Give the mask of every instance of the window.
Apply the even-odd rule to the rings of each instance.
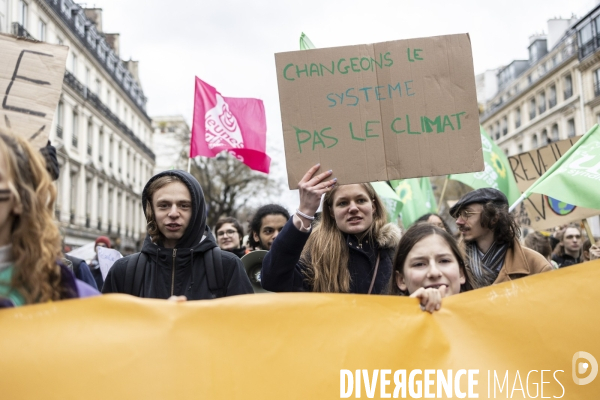
[[[120,101],[117,97],[116,101],[116,105],[115,109],[117,118],[121,117],[120,116]]]
[[[555,142],[559,140],[559,129],[557,124],[554,124],[552,127],[551,131],[552,135],[552,141]]]
[[[73,54],[72,55],[72,66],[71,64],[72,73],[76,78],[77,76],[77,59],[77,55]]]
[[[545,112],[546,108],[546,99],[545,92],[541,92],[539,95],[539,106],[538,104],[539,113],[540,115]]]
[[[508,122],[507,117],[504,117],[502,120],[501,126],[502,132],[502,136],[503,136],[507,135],[508,129]]]
[[[535,98],[531,98],[530,101],[529,108],[530,120],[533,120],[536,116],[536,102]]]
[[[581,59],[586,56],[592,52],[594,48],[592,26],[591,22],[581,28],[578,33],[578,41],[580,56]]]
[[[499,140],[500,136],[500,122],[497,122],[495,128],[495,139],[498,140]]]
[[[523,151],[523,146],[524,145],[520,144],[518,146],[518,154],[521,154]]]
[[[73,147],[77,148],[78,146],[78,115],[76,111],[74,111],[72,115],[72,143]]]
[[[38,22],[38,37],[40,41],[46,41],[46,23],[40,19]]]
[[[532,138],[532,148],[535,149],[538,147],[538,139],[537,134],[534,134]]]
[[[103,160],[104,146],[104,134],[102,128],[101,128],[99,132],[99,136],[98,153],[98,159],[101,164]]]
[[[111,92],[108,88],[107,90],[106,95],[106,105],[110,110],[111,104],[111,100],[112,102],[111,96]]]
[[[548,144],[549,143],[547,131],[545,128],[542,132],[541,137],[541,141],[540,146],[544,146]]]
[[[599,96],[600,94],[600,68],[598,69],[597,69],[593,72],[594,86],[594,92],[595,96]]]
[[[62,38],[58,37],[57,38],[57,44],[59,45],[63,45],[64,42],[63,42]]]
[[[521,124],[521,111],[520,107],[516,107],[518,108],[515,111],[515,128],[519,128]]]
[[[549,100],[548,98],[549,104],[549,108],[553,108],[556,104],[557,103],[556,92],[556,87],[555,85],[551,85],[549,91]]]
[[[91,117],[88,121],[87,132],[87,153],[90,157],[92,154],[93,134],[93,125]]]
[[[111,168],[113,167],[113,163],[112,161],[114,157],[112,157],[113,145],[113,141],[112,137],[110,137],[109,142],[108,152],[107,154],[109,162],[109,168]]]
[[[56,133],[58,138],[63,138],[63,127],[64,109],[64,105],[62,101],[62,100],[58,103],[56,115],[57,127],[57,131]]]
[[[97,77],[95,81],[96,85],[96,93],[100,98],[102,91],[102,81],[98,78]]]
[[[573,95],[572,78],[570,74],[564,77],[564,98],[565,100],[569,98]]]
[[[21,0],[20,0],[18,4],[18,21],[21,26],[26,29],[28,28],[28,5],[25,1]]]
[[[570,138],[576,136],[575,124],[574,119],[569,119],[567,122],[567,127],[568,137]]]

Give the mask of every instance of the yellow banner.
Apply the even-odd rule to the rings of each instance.
[[[0,397],[4,399],[324,399],[355,398],[531,398],[600,399],[600,377],[596,377],[600,355],[600,272],[600,260],[446,298],[441,311],[431,315],[420,310],[415,299],[385,296],[306,294],[266,294],[241,296],[219,300],[178,303],[116,295],[0,310]]]

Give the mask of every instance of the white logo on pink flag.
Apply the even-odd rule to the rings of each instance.
[[[231,112],[228,105],[220,94],[216,92],[216,97],[217,103],[214,108],[208,110],[205,115],[205,139],[210,150],[219,147],[244,148],[244,144],[241,130],[236,118]]]

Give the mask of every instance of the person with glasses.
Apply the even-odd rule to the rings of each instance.
[[[558,234],[557,238],[559,242],[551,259],[556,262],[559,268],[565,267],[577,264],[581,262],[582,248],[582,237],[581,230],[575,226],[569,226]]]
[[[450,210],[450,215],[455,219],[464,243],[467,256],[467,273],[474,288],[484,287],[497,283],[503,282],[553,269],[548,260],[533,250],[521,246],[519,240],[520,230],[516,222],[508,211],[509,206],[507,198],[501,191],[491,188],[481,188],[468,193],[459,200]]]
[[[219,219],[215,226],[215,231],[217,238],[217,244],[221,249],[232,253],[241,258],[246,254],[246,249],[243,244],[244,231],[239,221],[232,217],[224,217]]]

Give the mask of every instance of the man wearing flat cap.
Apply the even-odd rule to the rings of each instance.
[[[467,255],[467,270],[474,288],[483,287],[546,271],[553,269],[546,258],[532,250],[521,246],[519,241],[520,229],[508,211],[509,206],[507,198],[501,191],[491,188],[483,188],[472,191],[461,198],[450,210],[450,215],[454,218],[463,238]]]

